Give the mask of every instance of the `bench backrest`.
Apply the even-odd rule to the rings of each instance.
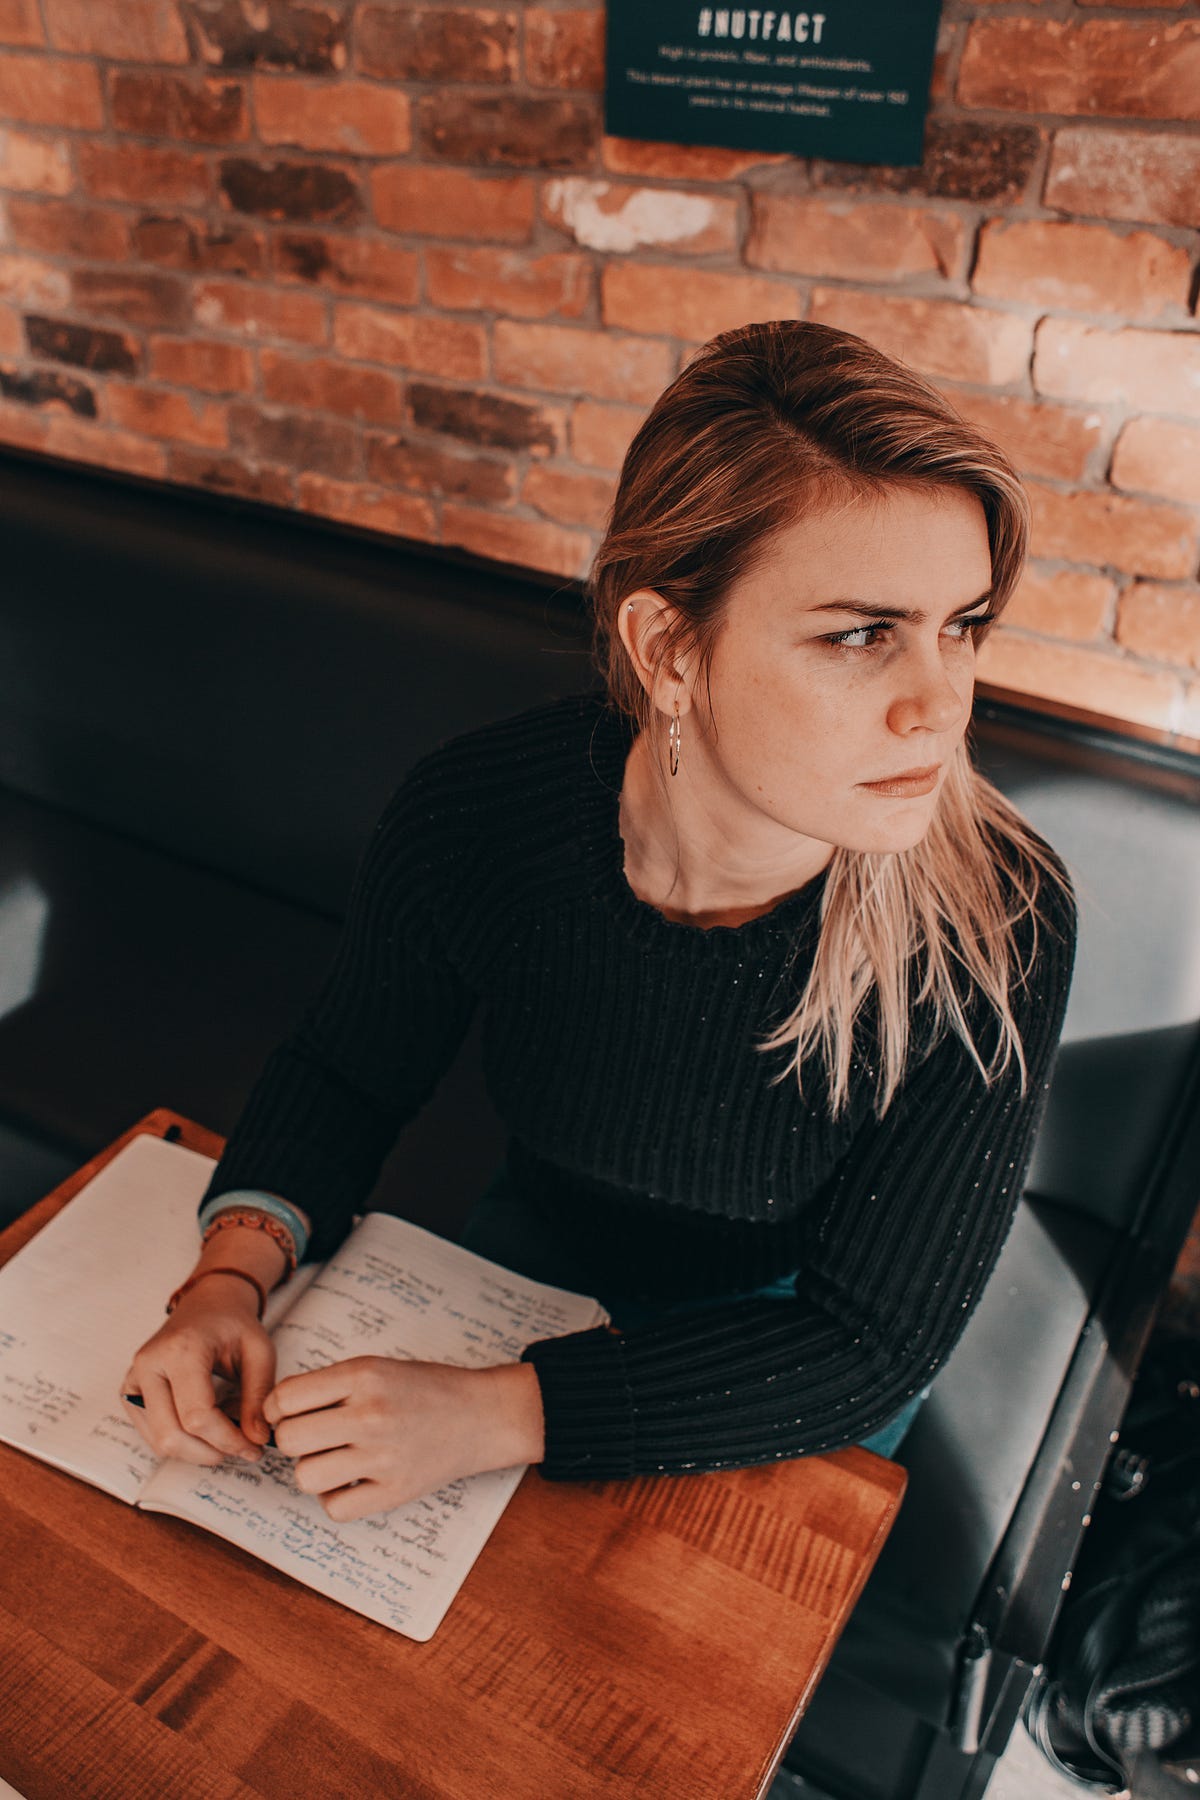
[[[306,907],[336,914],[343,905],[356,855],[393,785],[418,755],[455,732],[586,685],[591,676],[578,594],[541,589],[510,571],[454,566],[414,550],[169,490],[146,491],[14,458],[0,459],[0,532],[5,548],[0,630],[0,782]],[[991,718],[984,708],[977,728],[981,761],[1065,857],[1082,903],[1080,952],[1065,1041],[1030,1183],[1039,1192],[1116,1224],[1134,1221],[1148,1170],[1177,1112],[1200,1036],[1200,769],[1170,768],[1020,713]]]

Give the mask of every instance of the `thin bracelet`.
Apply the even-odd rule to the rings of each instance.
[[[261,1322],[267,1305],[267,1291],[261,1282],[246,1271],[230,1267],[218,1266],[200,1270],[194,1273],[171,1294],[166,1304],[166,1314],[172,1314],[180,1300],[200,1281],[209,1275],[225,1275],[235,1277],[249,1284],[255,1291],[257,1302],[257,1318]]]
[[[297,1247],[290,1231],[278,1218],[261,1209],[236,1207],[216,1213],[203,1231],[202,1245],[206,1245],[222,1229],[239,1228],[262,1230],[275,1241],[284,1253],[287,1266],[286,1272],[289,1276],[297,1266]]]

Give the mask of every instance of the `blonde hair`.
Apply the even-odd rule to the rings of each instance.
[[[657,591],[674,611],[659,650],[665,660],[686,643],[707,672],[730,590],[782,528],[839,496],[873,497],[897,487],[961,491],[978,499],[986,518],[991,558],[990,613],[1006,605],[1022,568],[1028,536],[1028,504],[1018,478],[1005,456],[924,380],[855,336],[816,324],[773,320],[725,333],[708,343],[659,398],[629,448],[590,583],[598,652],[611,700],[645,732],[660,732],[663,724],[622,643],[616,620],[623,598],[643,587]],[[964,742],[955,753],[928,832],[912,849],[879,855],[837,848],[826,875],[817,952],[797,1006],[761,1048],[787,1050],[798,1081],[810,1056],[820,1058],[834,1115],[847,1107],[856,1059],[875,1076],[875,1110],[886,1113],[910,1063],[912,1013],[923,1008],[934,1038],[955,1031],[989,1085],[1015,1060],[1023,1089],[1027,1070],[1010,996],[1029,975],[1036,947],[1038,893],[1043,880],[1066,886],[1060,867],[1013,806],[973,767]],[[983,1000],[995,1027],[973,1016],[975,996]],[[1023,958],[1017,932],[1026,921],[1030,948]]]

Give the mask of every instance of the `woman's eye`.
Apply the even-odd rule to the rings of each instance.
[[[972,637],[986,626],[993,622],[995,614],[986,613],[949,621],[944,629],[951,632],[957,641],[963,641]]]
[[[864,626],[829,636],[827,641],[837,647],[853,650],[866,650],[877,646],[882,640],[884,635],[892,630],[891,624],[876,624]]]

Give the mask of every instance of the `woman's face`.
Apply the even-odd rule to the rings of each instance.
[[[714,648],[707,691],[702,677],[690,683],[684,747],[690,782],[701,783],[709,813],[765,843],[788,833],[865,853],[910,849],[927,831],[949,763],[970,719],[978,627],[986,617],[991,565],[985,517],[980,502],[958,490],[893,489],[879,499],[851,500],[805,518],[781,532],[761,561],[732,589]]]

